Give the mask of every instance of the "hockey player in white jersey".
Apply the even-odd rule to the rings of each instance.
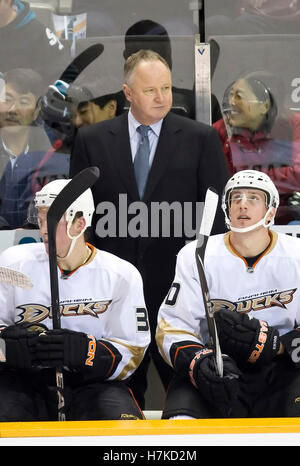
[[[56,241],[61,319],[61,330],[53,330],[51,308],[48,250],[47,213],[52,202],[70,180],[56,180],[44,186],[36,195],[37,219],[43,243],[19,245],[7,249],[0,256],[0,264],[21,272],[29,276],[33,284],[32,289],[27,290],[0,282],[0,314],[1,338],[5,341],[6,362],[0,364],[0,421],[34,421],[57,420],[57,398],[55,376],[55,367],[63,367],[66,420],[133,419],[143,419],[143,415],[125,382],[139,365],[150,340],[148,320],[144,302],[142,280],[136,268],[129,263],[109,253],[98,250],[85,240],[85,230],[91,223],[94,207],[91,189],[87,190],[72,204],[58,224],[56,236]]]
[[[169,388],[162,418],[181,417],[203,418],[216,417],[257,417],[300,416],[300,239],[283,234],[278,234],[271,229],[279,202],[278,191],[269,177],[263,173],[252,170],[237,172],[226,184],[222,202],[226,222],[230,231],[223,235],[211,236],[208,240],[204,261],[204,266],[214,313],[221,349],[223,354],[224,374],[221,378],[216,371],[214,350],[206,345],[208,338],[208,330],[195,257],[196,241],[187,244],[178,254],[174,283],[159,312],[156,339],[163,357],[176,370],[176,375]]]

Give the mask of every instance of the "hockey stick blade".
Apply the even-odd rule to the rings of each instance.
[[[210,187],[207,191],[206,194],[204,206],[200,228],[199,233],[197,245],[197,250],[198,248],[203,262],[204,257],[206,246],[206,244],[211,233],[216,212],[218,203],[218,195],[214,189]]]
[[[65,82],[70,85],[88,65],[95,60],[98,56],[102,54],[104,47],[102,43],[98,43],[92,45],[86,49],[81,52],[67,67],[62,73],[58,79]]]
[[[59,293],[57,267],[56,234],[58,223],[68,208],[74,201],[97,181],[100,175],[99,167],[90,167],[81,171],[74,177],[70,181],[55,199],[48,210],[47,219],[48,243],[50,280],[51,296],[51,304],[53,324],[54,329],[60,329],[60,316]],[[58,399],[58,421],[66,421],[65,409],[64,388],[64,381],[62,367],[56,367],[56,383]]]
[[[19,271],[4,266],[0,266],[0,282],[6,283],[11,285],[14,286],[20,287],[24,289],[30,289],[34,286],[33,285],[30,278],[25,274]]]
[[[223,364],[222,355],[215,322],[212,310],[212,305],[204,268],[204,259],[207,242],[211,232],[218,204],[218,195],[213,188],[208,188],[206,195],[201,224],[195,253],[197,266],[203,299],[209,333],[211,344],[215,351],[216,357],[216,366],[218,374],[221,378],[223,375]]]

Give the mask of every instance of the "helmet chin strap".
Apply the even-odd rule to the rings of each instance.
[[[69,220],[67,226],[67,236],[72,240],[71,243],[70,247],[67,254],[63,257],[60,259],[65,259],[69,257],[73,251],[74,248],[77,240],[84,232],[86,228],[86,227],[76,236],[72,236],[69,231],[70,228],[72,224],[72,220]]]
[[[271,206],[267,211],[265,215],[260,221],[253,225],[248,227],[243,228],[239,228],[233,227],[230,225],[230,230],[236,232],[241,233],[245,233],[253,230],[260,226],[262,226],[266,228],[270,227],[274,222],[274,217],[272,217],[272,219],[267,222],[267,218],[270,213],[271,213],[273,208]]]

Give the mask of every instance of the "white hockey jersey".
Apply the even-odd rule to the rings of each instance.
[[[130,376],[138,366],[150,341],[150,335],[147,312],[144,301],[142,279],[136,268],[129,263],[107,252],[97,250],[89,245],[93,252],[89,260],[83,265],[66,277],[58,267],[61,327],[93,335],[98,340],[107,340],[123,355],[116,370],[108,380],[113,379],[123,380]],[[22,322],[41,323],[52,329],[51,300],[48,256],[43,243],[13,246],[7,249],[0,255],[0,264],[22,272],[29,276],[33,284],[33,289],[27,290],[0,282],[0,324],[9,325]]]
[[[205,272],[214,310],[225,308],[238,312],[249,313],[250,316],[267,321],[270,326],[275,326],[281,336],[300,325],[300,239],[271,231],[271,242],[264,254],[249,271],[246,262],[231,246],[229,240],[229,234],[212,236],[208,241],[204,261]],[[208,332],[200,284],[195,257],[195,250],[197,242],[193,241],[182,248],[178,255],[174,282],[159,312],[156,339],[161,353],[167,362],[171,363],[169,351],[172,344],[187,340],[205,344],[208,340]]]

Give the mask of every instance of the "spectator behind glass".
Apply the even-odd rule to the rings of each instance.
[[[73,123],[76,129],[88,125],[113,118],[121,114],[124,110],[125,97],[123,92],[116,92],[102,95],[102,93],[108,90],[112,86],[108,83],[102,83],[100,78],[93,81],[94,82],[89,81],[82,86],[75,85],[71,85],[68,91],[68,96],[72,101],[72,115]]]
[[[299,191],[300,181],[300,164],[299,141],[300,116],[286,109],[284,105],[284,90],[274,76],[266,72],[256,72],[241,76],[228,86],[223,97],[222,107],[224,118],[212,125],[217,129],[223,145],[223,149],[231,174],[241,170],[250,169],[262,171],[269,175],[279,191],[281,201],[277,216],[277,222],[285,224],[299,217],[299,209],[287,206],[293,193]]]
[[[69,60],[69,55],[54,33],[37,20],[34,13],[30,8],[29,3],[18,0],[0,0],[0,71],[3,72],[16,68],[30,68],[35,70],[42,75],[46,83],[50,83],[59,77],[61,73],[67,65]]]
[[[41,188],[47,181],[60,177],[67,177],[69,166],[69,157],[65,154],[54,154],[61,144],[56,141],[52,147],[44,128],[37,124],[39,112],[37,104],[40,96],[44,93],[45,89],[44,81],[38,73],[30,69],[18,68],[3,74],[3,78],[5,82],[5,101],[0,103],[0,169],[1,173],[0,186],[0,227],[9,229],[23,227],[26,223],[28,207],[36,190]]]
[[[242,0],[241,14],[236,20],[237,34],[299,34],[300,18],[300,5],[299,0]]]
[[[3,79],[5,83],[4,94],[4,100],[0,106],[0,171],[2,173],[8,161],[13,160],[21,154],[29,152],[29,148],[34,150],[47,147],[49,143],[48,139],[40,129],[35,124],[38,114],[37,103],[39,96],[43,93],[45,88],[44,83],[40,75],[33,70],[18,68],[3,74]]]
[[[223,0],[221,4],[215,0],[211,0],[206,9],[205,29],[207,39],[212,35],[240,35],[263,34],[298,34],[300,23],[300,4],[299,0]]]

